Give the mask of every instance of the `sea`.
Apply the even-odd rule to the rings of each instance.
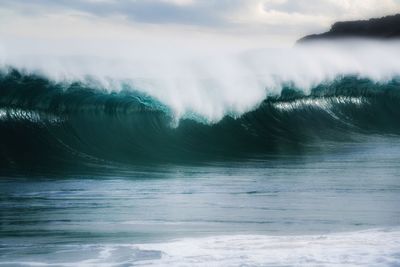
[[[2,66],[0,81],[0,266],[261,266],[400,266],[400,85],[398,61],[392,60],[390,68],[378,68],[389,75],[379,75],[371,65],[366,71],[359,63],[360,72],[338,71],[330,79],[318,80],[305,91],[300,82],[281,81],[281,88],[257,94],[250,89],[227,94],[216,91],[205,92],[189,83],[190,95],[175,93],[173,98],[140,89],[149,83],[141,83],[136,87],[128,80],[120,81],[120,90],[109,90],[92,75],[82,79],[57,79],[45,72],[10,66]],[[328,68],[338,67],[336,59]],[[206,86],[214,84],[207,79]],[[253,105],[247,105],[257,98]]]

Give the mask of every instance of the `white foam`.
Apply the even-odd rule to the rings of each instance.
[[[307,92],[312,87],[323,82],[327,82],[344,75],[354,75],[383,83],[400,75],[400,42],[377,42],[356,40],[331,44],[325,43],[287,48],[250,49],[230,48],[228,44],[215,47],[210,43],[209,47],[192,45],[176,43],[166,48],[152,40],[147,43],[145,39],[139,44],[132,43],[96,44],[81,44],[78,49],[72,42],[40,41],[32,40],[25,45],[22,41],[3,40],[0,44],[0,62],[3,66],[10,65],[28,72],[39,72],[56,81],[81,81],[90,82],[112,91],[119,91],[127,86],[150,95],[169,106],[178,118],[191,113],[199,115],[214,123],[227,114],[239,115],[256,107],[268,94],[278,94],[284,84],[291,84]]]
[[[364,231],[316,235],[294,235],[280,236],[258,235],[239,235],[217,236],[181,239],[162,243],[97,245],[77,246],[70,245],[63,251],[79,253],[74,257],[67,253],[68,262],[63,262],[62,250],[56,254],[59,258],[54,262],[46,260],[46,255],[42,255],[40,261],[27,260],[23,261],[2,261],[0,265],[17,264],[32,266],[128,266],[132,264],[136,266],[400,266],[400,229],[373,229]],[[82,258],[82,255],[88,255],[81,260],[75,261],[72,260]]]
[[[54,124],[60,123],[64,120],[62,118],[54,115],[48,114],[42,114],[38,112],[33,111],[14,108],[12,109],[4,109],[0,108],[0,121],[14,120],[15,121],[22,120],[29,121],[35,123],[42,123],[44,122]]]
[[[225,236],[178,240],[170,243],[150,244],[144,244],[137,247],[141,249],[162,251],[162,259],[144,262],[143,265],[160,266],[330,266],[334,265],[347,266],[396,266],[400,264],[400,231],[369,230],[360,232],[320,235],[290,236],[265,236],[261,235]]]
[[[309,99],[308,98],[293,100],[295,101],[285,101],[273,103],[274,107],[282,111],[290,111],[309,107],[318,108],[324,110],[328,112],[335,104],[342,104],[360,106],[369,103],[368,100],[362,97],[346,97],[340,96],[342,97],[331,97],[327,98]]]

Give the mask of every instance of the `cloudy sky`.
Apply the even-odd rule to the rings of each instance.
[[[274,43],[292,43],[301,36],[311,33],[324,31],[329,28],[330,24],[338,20],[361,19],[392,14],[400,12],[400,0],[29,0],[0,0],[0,38],[20,37],[25,38],[112,38],[120,40],[134,36],[138,33],[152,35],[175,35],[182,36],[194,34],[207,34],[243,40],[247,37],[258,38]]]

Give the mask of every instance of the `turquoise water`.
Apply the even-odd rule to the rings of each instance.
[[[92,168],[86,172],[57,174],[51,173],[2,177],[0,183],[0,266],[120,266],[143,265],[219,266],[310,265],[329,265],[334,264],[399,266],[400,259],[400,138],[393,136],[372,136],[361,142],[326,143],[323,149],[314,149],[307,152],[237,161],[207,162],[183,165],[178,164]]]
[[[165,105],[148,96],[128,88],[124,91],[112,93],[80,83],[60,84],[38,75],[26,75],[15,70],[0,77],[0,241],[0,266],[278,266],[400,266],[400,127],[399,122],[400,80],[396,78],[381,84],[354,76],[342,77],[331,83],[317,85],[308,95],[293,87],[283,88],[281,94],[263,99],[255,109],[243,114],[231,114],[214,123],[209,122],[206,117],[190,112],[180,119]]]

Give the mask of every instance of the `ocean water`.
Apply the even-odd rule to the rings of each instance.
[[[0,189],[1,223],[0,265],[9,266],[173,266],[249,266],[330,265],[341,264],[349,266],[369,265],[376,266],[396,266],[400,264],[400,179],[400,139],[396,137],[372,137],[362,142],[335,144],[323,151],[246,161],[204,163],[200,166],[173,164],[122,169],[91,171],[83,175],[71,173],[61,177],[53,174],[30,176],[2,177]]]
[[[0,59],[0,147],[0,266],[387,266],[400,266],[400,67],[398,57],[398,43],[372,43],[356,46],[296,48],[289,50],[258,51],[230,57],[221,53],[212,65],[195,53],[190,58],[172,57],[161,63],[159,58],[114,58],[112,68],[106,56],[94,58],[18,56],[18,51]]]

